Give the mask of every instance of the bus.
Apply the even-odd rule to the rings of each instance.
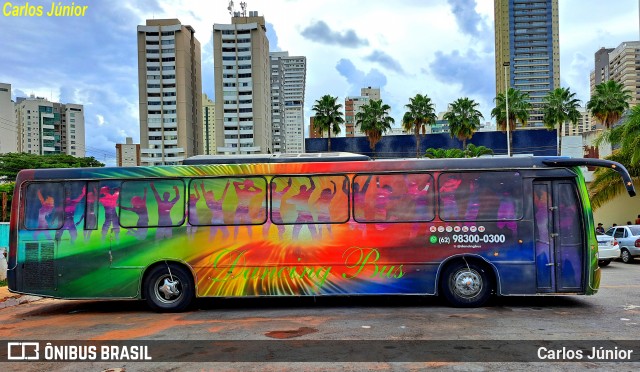
[[[598,291],[600,276],[594,222],[581,166],[609,167],[620,174],[630,195],[636,195],[629,174],[622,165],[607,160],[548,157],[371,160],[367,156],[345,153],[291,155],[199,156],[185,160],[184,165],[143,167],[23,170],[18,174],[11,213],[8,265],[8,282],[11,292],[64,299],[144,299],[152,310],[174,312],[186,310],[196,297],[376,295],[442,295],[454,307],[479,307],[494,295],[505,296],[574,294],[591,295]]]

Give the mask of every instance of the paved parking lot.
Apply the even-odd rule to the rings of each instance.
[[[424,297],[364,297],[277,299],[209,299],[198,302],[197,310],[181,314],[152,314],[141,302],[67,301],[46,299],[0,309],[0,338],[5,339],[58,340],[129,340],[134,339],[175,340],[176,346],[185,340],[358,340],[503,340],[640,340],[640,260],[631,264],[615,262],[604,268],[600,292],[594,296],[515,297],[495,299],[488,307],[476,309],[460,309],[448,307],[440,298]],[[385,370],[455,365],[456,369],[489,370],[493,364],[483,363],[418,363],[400,364],[378,363],[370,366]],[[187,367],[191,369],[206,366],[198,363],[119,363],[95,363],[92,368],[124,366],[129,370],[148,370]],[[234,363],[209,365],[229,369],[293,368],[294,364]],[[553,364],[562,368],[615,368],[632,369],[633,365],[622,363],[604,365],[591,362]],[[304,364],[305,368],[322,370],[348,367],[358,371],[363,365],[317,363]],[[57,363],[55,367],[74,371],[82,365],[75,363]],[[532,364],[496,364],[503,367],[534,368]],[[47,363],[30,363],[29,368],[46,369]],[[6,365],[15,371],[24,368],[24,364]]]

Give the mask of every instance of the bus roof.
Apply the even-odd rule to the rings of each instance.
[[[353,161],[367,161],[371,160],[369,156],[346,152],[332,152],[328,153],[312,153],[290,154],[258,154],[236,155],[200,155],[189,157],[183,161],[183,165],[221,164],[237,164],[260,163],[283,163],[306,162],[320,162]]]
[[[282,172],[303,174],[344,172],[345,173],[368,173],[394,171],[399,172],[428,171],[446,171],[484,169],[545,169],[570,168],[582,166],[592,166],[609,168],[619,173],[629,194],[634,197],[635,191],[630,175],[624,166],[616,162],[600,159],[557,157],[492,157],[448,159],[397,159],[371,160],[368,156],[350,153],[312,153],[310,154],[266,154],[226,156],[222,155],[193,157],[184,161],[184,165],[168,166],[88,168],[48,169],[24,170],[18,174],[18,182],[31,179],[87,179],[159,177],[170,177],[174,176],[195,177],[209,176],[273,174]],[[296,163],[288,167],[283,163]]]

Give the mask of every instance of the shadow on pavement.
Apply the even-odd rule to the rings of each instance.
[[[443,298],[432,296],[342,296],[338,297],[289,297],[267,298],[206,298],[196,300],[192,310],[277,310],[313,308],[324,309],[330,308],[337,309],[361,308],[366,309],[379,308],[395,308],[404,307],[411,308],[420,307],[428,310],[446,308],[452,309]],[[43,304],[32,310],[21,313],[17,316],[22,317],[85,313],[140,313],[151,312],[144,301],[121,300],[103,301],[80,300],[76,301],[66,300],[48,300],[48,304]],[[531,308],[535,309],[556,308],[576,308],[589,306],[582,296],[531,296],[529,297],[500,297],[492,299],[486,307],[487,310],[506,311],[517,308]]]

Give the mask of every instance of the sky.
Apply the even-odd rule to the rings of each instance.
[[[437,113],[445,111],[448,104],[464,96],[477,101],[486,121],[491,121],[490,114],[495,93],[493,0],[247,0],[247,9],[265,17],[270,47],[272,51],[288,51],[291,56],[307,56],[305,119],[307,124],[313,102],[328,93],[343,103],[346,96],[359,95],[362,87],[380,87],[382,100],[391,106],[391,114],[399,127],[408,99],[419,93],[428,95],[435,103]],[[86,154],[110,165],[115,164],[115,145],[130,137],[139,142],[138,82],[137,77],[137,26],[144,24],[146,19],[177,18],[184,24],[193,26],[202,47],[203,92],[214,98],[212,29],[214,23],[231,24],[227,0],[140,0],[136,1],[74,0],[75,5],[87,6],[84,17],[40,17],[0,15],[0,82],[12,84],[12,97],[40,96],[56,102],[83,104],[85,108]],[[589,73],[593,68],[595,52],[602,47],[617,47],[621,42],[639,39],[638,1],[634,0],[559,0],[561,85],[570,88],[584,104],[589,98]],[[51,1],[35,0],[1,0],[3,8],[28,4],[42,7],[46,13],[51,7]],[[71,5],[72,1],[60,0],[63,5]],[[240,1],[235,1],[236,10],[240,10]]]

